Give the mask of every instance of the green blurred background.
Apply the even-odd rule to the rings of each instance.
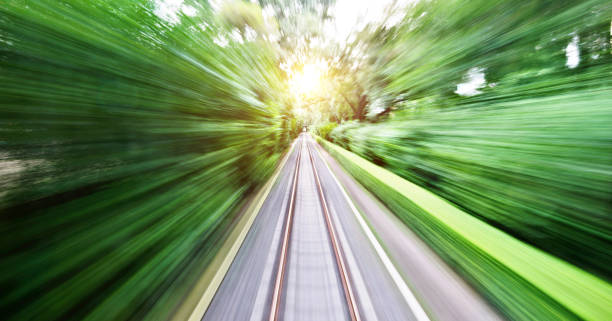
[[[441,196],[472,215],[536,247],[609,282],[612,278],[612,73],[611,34],[612,5],[608,0],[566,1],[454,0],[390,2],[381,20],[365,23],[345,38],[335,39],[329,27],[334,18],[334,1],[283,1],[235,2],[124,0],[4,0],[0,8],[0,251],[0,309],[5,320],[133,320],[170,318],[219,248],[249,194],[266,181],[294,137],[306,126],[317,134]],[[293,94],[287,83],[292,70],[301,70],[314,59],[327,62],[321,91],[306,96]],[[521,318],[521,313],[506,312],[509,318]]]

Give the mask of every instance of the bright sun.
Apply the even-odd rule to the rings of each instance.
[[[310,63],[304,65],[301,71],[297,71],[293,72],[290,76],[289,83],[290,91],[299,96],[306,96],[311,95],[321,89],[320,83],[326,69],[326,65],[322,62],[315,63]]]

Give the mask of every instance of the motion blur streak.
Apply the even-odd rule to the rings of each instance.
[[[264,320],[268,315],[280,237],[289,191],[291,170],[299,161],[307,169],[297,190],[296,234],[289,241],[288,283],[298,286],[283,288],[279,319],[314,319],[313,315],[298,308],[319,301],[330,304],[324,316],[348,316],[334,268],[315,265],[334,256],[295,255],[330,242],[310,220],[315,213],[312,168],[317,170],[359,312],[364,320],[408,320],[428,317],[432,320],[612,320],[612,3],[608,0],[257,0],[0,0],[0,315],[3,320],[172,320],[186,315],[213,320]],[[360,213],[399,274],[391,277],[355,215]],[[318,137],[319,145],[305,132],[301,141],[317,153],[299,158],[288,148],[305,129]],[[205,301],[201,292],[222,261],[229,267]],[[400,278],[415,296],[409,305],[396,284]],[[317,282],[333,285],[301,292]],[[283,154],[288,165],[278,166]]]
[[[385,32],[379,46],[372,49],[374,80],[370,86],[370,100],[390,101],[391,118],[383,111],[373,116],[370,124],[351,122],[320,132],[328,139],[449,200],[465,211],[545,251],[583,268],[609,281],[612,276],[612,98],[610,32],[612,5],[605,1],[531,1],[518,3],[510,1],[470,1],[468,6],[459,1],[421,1],[407,14],[406,23]],[[465,265],[460,263],[457,241],[447,243],[433,234],[430,225],[418,226],[417,214],[407,212],[404,220],[445,257],[460,267],[464,275],[480,285],[505,313],[516,319],[550,319],[540,304],[530,307],[530,303],[512,307],[519,299],[515,298],[501,303],[511,281],[501,281],[504,272],[491,270],[491,279],[486,279],[482,264],[469,267],[467,262],[475,262],[477,253],[467,256]],[[576,52],[572,47],[579,47],[579,59]],[[568,314],[556,318],[572,318]]]
[[[233,223],[233,215],[245,193],[268,176],[289,140],[274,96],[280,85],[280,74],[272,59],[272,51],[264,43],[252,42],[221,47],[214,43],[215,28],[211,9],[207,5],[195,3],[198,16],[181,15],[179,22],[167,22],[154,14],[154,1],[115,0],[111,1],[9,1],[0,5],[1,180],[1,237],[0,309],[5,320],[128,319],[163,319],[170,315],[218,249],[219,242]]]
[[[333,141],[446,198],[476,216],[532,244],[608,279],[612,278],[612,140],[612,59],[610,44],[612,5],[606,1],[529,1],[518,5],[511,1],[471,1],[469,6],[435,2],[420,2],[410,14],[412,22],[389,32],[382,51],[391,53],[377,60],[379,80],[387,84],[380,89],[379,99],[407,96],[396,100],[400,108],[389,121],[374,125],[347,124],[335,129],[330,135]],[[454,86],[476,66],[486,74],[486,83],[480,88],[481,94],[465,97],[453,94]],[[565,48],[575,35],[580,39],[580,64],[573,69],[566,66]]]

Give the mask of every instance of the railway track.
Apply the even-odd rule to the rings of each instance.
[[[452,321],[462,319],[503,320],[483,302],[478,300],[471,289],[450,272],[427,246],[405,230],[394,216],[387,212],[351,178],[306,134],[296,139],[275,183],[255,219],[216,292],[201,318],[197,316],[192,320],[215,321],[247,321],[276,320],[309,321],[313,320],[430,321],[431,306],[421,306],[422,297],[417,297],[406,281],[403,273],[408,273],[420,288],[420,293],[436,303],[435,319]],[[384,239],[397,256],[390,256],[379,238]],[[376,235],[370,224],[375,224],[383,234]]]
[[[303,170],[302,161],[302,152],[308,153],[306,159],[310,162],[314,177],[318,198],[328,234],[335,264],[342,285],[342,289],[350,320],[353,321],[361,321],[356,298],[351,282],[350,274],[343,255],[342,248],[336,233],[318,173],[313,158],[311,147],[302,136],[300,139],[300,147],[298,151],[296,166],[293,173],[291,191],[291,195],[289,200],[280,248],[279,256],[275,279],[271,307],[270,305],[269,321],[276,321],[282,319],[281,312],[281,308],[284,297],[283,289],[285,285],[287,270],[287,264],[290,255],[291,239],[295,218],[295,208],[300,170]]]

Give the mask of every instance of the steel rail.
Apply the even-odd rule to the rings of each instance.
[[[340,246],[332,222],[318,174],[308,141],[306,144],[314,175],[323,212],[330,238],[337,265],[339,271],[350,316],[352,321],[361,321],[361,319],[353,290],[350,284],[350,276],[342,255]]]
[[[314,148],[339,188],[346,201],[349,205],[353,213],[379,257],[397,287],[417,320],[418,321],[430,321],[429,317],[422,306],[408,286],[397,269],[368,225],[343,186],[331,168],[327,160],[325,160],[319,148],[316,145]]]
[[[300,165],[302,146],[299,147],[294,174],[292,183],[292,187],[289,206],[287,213],[287,218],[284,231],[276,277],[271,308],[269,316],[269,321],[277,321],[279,316],[279,312],[281,300],[281,294],[283,286],[285,274],[291,232],[293,223],[293,219],[295,208],[295,199],[297,191],[297,184]],[[300,140],[303,146],[303,139]]]
[[[288,260],[288,252],[293,226],[293,220],[295,209],[295,202],[297,191],[298,175],[301,165],[301,154],[305,143],[314,174],[321,206],[329,235],[336,263],[338,268],[351,321],[362,321],[357,307],[354,293],[350,283],[350,278],[332,222],[323,192],[318,173],[315,166],[311,150],[307,142],[302,137],[301,142],[302,146],[298,150],[297,160],[293,177],[291,195],[287,214],[287,218],[284,229],[279,261],[278,265],[269,317],[269,321],[279,321],[282,292],[286,270],[286,264]]]

